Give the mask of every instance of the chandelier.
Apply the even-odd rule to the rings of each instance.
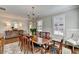
[[[37,20],[35,19],[39,18],[39,12],[37,15],[36,12],[37,12],[35,7],[31,7],[32,10],[30,11],[28,15],[27,15],[30,20]]]

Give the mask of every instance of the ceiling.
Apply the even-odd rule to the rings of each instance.
[[[31,14],[32,10],[33,12],[32,7],[35,7],[34,11],[35,15],[35,17],[38,17],[39,14],[39,17],[42,17],[55,14],[61,12],[66,11],[77,7],[79,6],[74,5],[76,6],[72,5],[74,6],[70,5],[0,5],[0,7],[7,9],[4,11],[1,10],[0,13],[1,11],[0,15],[2,12],[2,14],[12,17],[16,17],[17,18],[18,17],[23,18],[27,18],[28,13],[29,14]]]

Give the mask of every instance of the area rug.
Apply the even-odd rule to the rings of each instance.
[[[23,54],[22,50],[21,52],[19,45],[18,47],[18,42],[13,42],[15,43],[6,44],[4,47],[4,54]]]

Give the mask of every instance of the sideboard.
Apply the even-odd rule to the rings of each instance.
[[[5,39],[14,38],[18,37],[19,34],[23,34],[24,31],[22,30],[7,30],[9,31],[5,31]]]

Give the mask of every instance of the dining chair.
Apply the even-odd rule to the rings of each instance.
[[[27,45],[28,47],[28,41],[27,43],[28,38],[27,37],[23,35],[19,35],[19,42],[21,51],[25,51],[23,52],[26,53],[26,50],[28,49]],[[28,54],[28,51],[27,52]]]
[[[36,43],[37,39],[37,36],[33,36],[32,39],[32,53],[36,53],[40,51],[41,51],[41,45],[40,45]]]
[[[24,44],[24,53],[28,52],[27,53],[27,55],[29,50],[30,46],[29,48],[30,42],[27,36],[23,36]]]
[[[53,44],[53,46],[51,46],[50,52],[53,53],[58,54],[62,54],[62,50],[63,44],[63,38],[60,43],[59,41],[59,43],[57,47],[56,44]]]
[[[22,36],[24,35],[20,35],[18,36],[19,40],[18,38],[19,44],[18,45],[20,46],[21,52],[23,49],[23,43],[22,38],[23,40]]]
[[[18,46],[21,46],[21,43],[22,35],[18,35]]]
[[[45,53],[50,53],[50,49],[52,44],[49,43],[51,43],[51,39],[49,38],[43,38],[43,42],[47,42],[46,43],[42,45],[43,50],[42,48],[43,52],[44,53],[47,54]]]
[[[25,38],[26,40],[26,44],[28,45],[25,45],[28,52],[26,53],[31,52],[32,54],[32,43],[31,39],[32,41],[31,36],[26,36]]]

